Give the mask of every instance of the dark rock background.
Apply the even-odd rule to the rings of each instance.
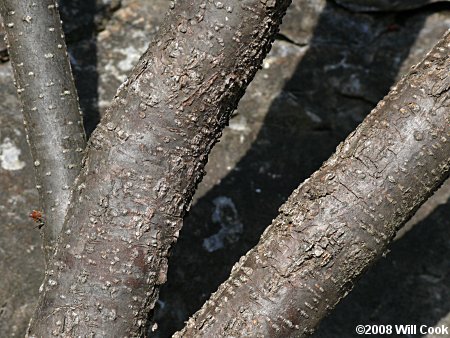
[[[276,215],[279,207],[294,189],[330,156],[339,142],[357,126],[389,89],[412,65],[420,60],[450,25],[450,3],[429,1],[293,0],[273,49],[241,102],[221,140],[213,150],[207,168],[207,174],[199,188],[177,244],[172,251],[167,285],[162,286],[160,299],[151,319],[158,327],[151,337],[170,337],[227,277],[233,264],[258,241],[260,234]],[[390,252],[363,277],[354,290],[321,325],[315,337],[353,337],[356,324],[418,324],[435,325],[450,314],[450,210],[448,200],[450,185],[449,181],[410,221],[402,237],[391,245]],[[0,125],[0,327],[0,337],[22,337],[36,301],[44,267],[39,235],[28,215],[37,205],[32,166],[28,150],[10,68],[4,46],[0,43]],[[162,0],[60,0],[60,6],[87,131],[91,132],[107,107],[116,90],[148,45],[163,19],[168,3]],[[361,7],[361,3],[370,4],[370,9]]]

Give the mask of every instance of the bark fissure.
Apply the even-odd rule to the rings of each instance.
[[[398,230],[442,183],[450,174],[450,99],[447,88],[450,84],[450,33],[448,32],[426,58],[395,86],[362,123],[337,149],[335,154],[294,192],[280,209],[280,214],[266,230],[259,243],[233,267],[230,277],[174,337],[300,337],[311,333],[321,320],[351,289],[355,281],[374,260],[384,254],[388,244]]]

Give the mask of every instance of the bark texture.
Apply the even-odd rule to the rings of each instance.
[[[399,11],[412,9],[419,8],[432,3],[443,2],[447,2],[450,0],[335,0],[336,3],[340,5],[353,11],[362,12],[385,11]]]
[[[36,186],[39,192],[42,210],[44,211],[45,226],[43,226],[44,248],[48,259],[62,227],[69,203],[71,187],[80,170],[85,141],[81,115],[78,103],[78,98],[71,71],[57,6],[54,0],[46,0],[34,2],[10,0],[1,0],[0,9],[8,39],[10,55],[15,77],[17,91],[22,107],[27,135],[36,171]]]
[[[385,252],[387,245],[399,228],[413,215],[415,211],[448,176],[450,167],[450,55],[450,35],[448,32],[422,62],[413,68],[409,74],[399,82],[362,123],[337,149],[335,154],[315,173],[298,188],[281,208],[279,215],[264,233],[258,245],[239,261],[233,269],[230,277],[175,337],[300,337],[311,333],[320,321],[351,289],[354,282],[371,263]]]
[[[165,282],[167,269],[167,257],[170,246],[176,239],[182,224],[182,218],[203,172],[209,151],[218,138],[248,84],[254,76],[269,48],[290,0],[237,0],[224,3],[217,1],[186,1],[171,3],[166,23],[155,41],[141,59],[124,85],[120,88],[112,105],[91,137],[88,147],[88,153],[80,175],[75,184],[71,207],[54,257],[47,271],[42,290],[43,294],[29,328],[29,337],[70,336],[140,336],[145,328],[146,317],[156,301],[159,285]]]

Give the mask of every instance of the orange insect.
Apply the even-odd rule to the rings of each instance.
[[[43,213],[37,210],[33,210],[29,215],[30,219],[31,218],[37,223],[38,229],[40,229],[45,225],[44,220]]]

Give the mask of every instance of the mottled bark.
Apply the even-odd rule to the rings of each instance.
[[[76,89],[74,85],[58,11],[54,0],[44,0],[35,2],[11,0],[1,0],[0,9],[8,39],[10,55],[15,77],[17,91],[22,107],[27,135],[36,171],[36,181],[45,222],[43,228],[44,248],[48,259],[62,227],[69,203],[71,187],[80,170],[85,141],[83,128]]]
[[[189,205],[193,192],[202,176],[207,155],[219,136],[247,85],[254,76],[269,48],[290,0],[235,0],[224,3],[217,1],[184,1],[172,3],[166,22],[155,41],[141,59],[126,82],[119,90],[114,101],[89,141],[87,157],[75,186],[69,211],[54,258],[48,268],[42,289],[43,293],[29,330],[29,337],[70,336],[140,336],[145,328],[146,317],[156,301],[159,286],[166,280],[168,252],[182,225],[182,218]]]
[[[449,0],[335,0],[336,3],[340,5],[353,11],[363,12],[384,11],[397,11],[408,10],[418,8],[432,3],[443,2],[449,2]]]
[[[354,282],[371,263],[383,254],[398,229],[413,215],[415,211],[448,176],[450,167],[450,35],[448,32],[430,54],[396,85],[363,122],[337,149],[335,154],[315,173],[298,188],[281,208],[279,215],[264,233],[258,245],[239,261],[233,269],[230,277],[175,337],[300,337],[311,333],[320,321],[351,289]]]

